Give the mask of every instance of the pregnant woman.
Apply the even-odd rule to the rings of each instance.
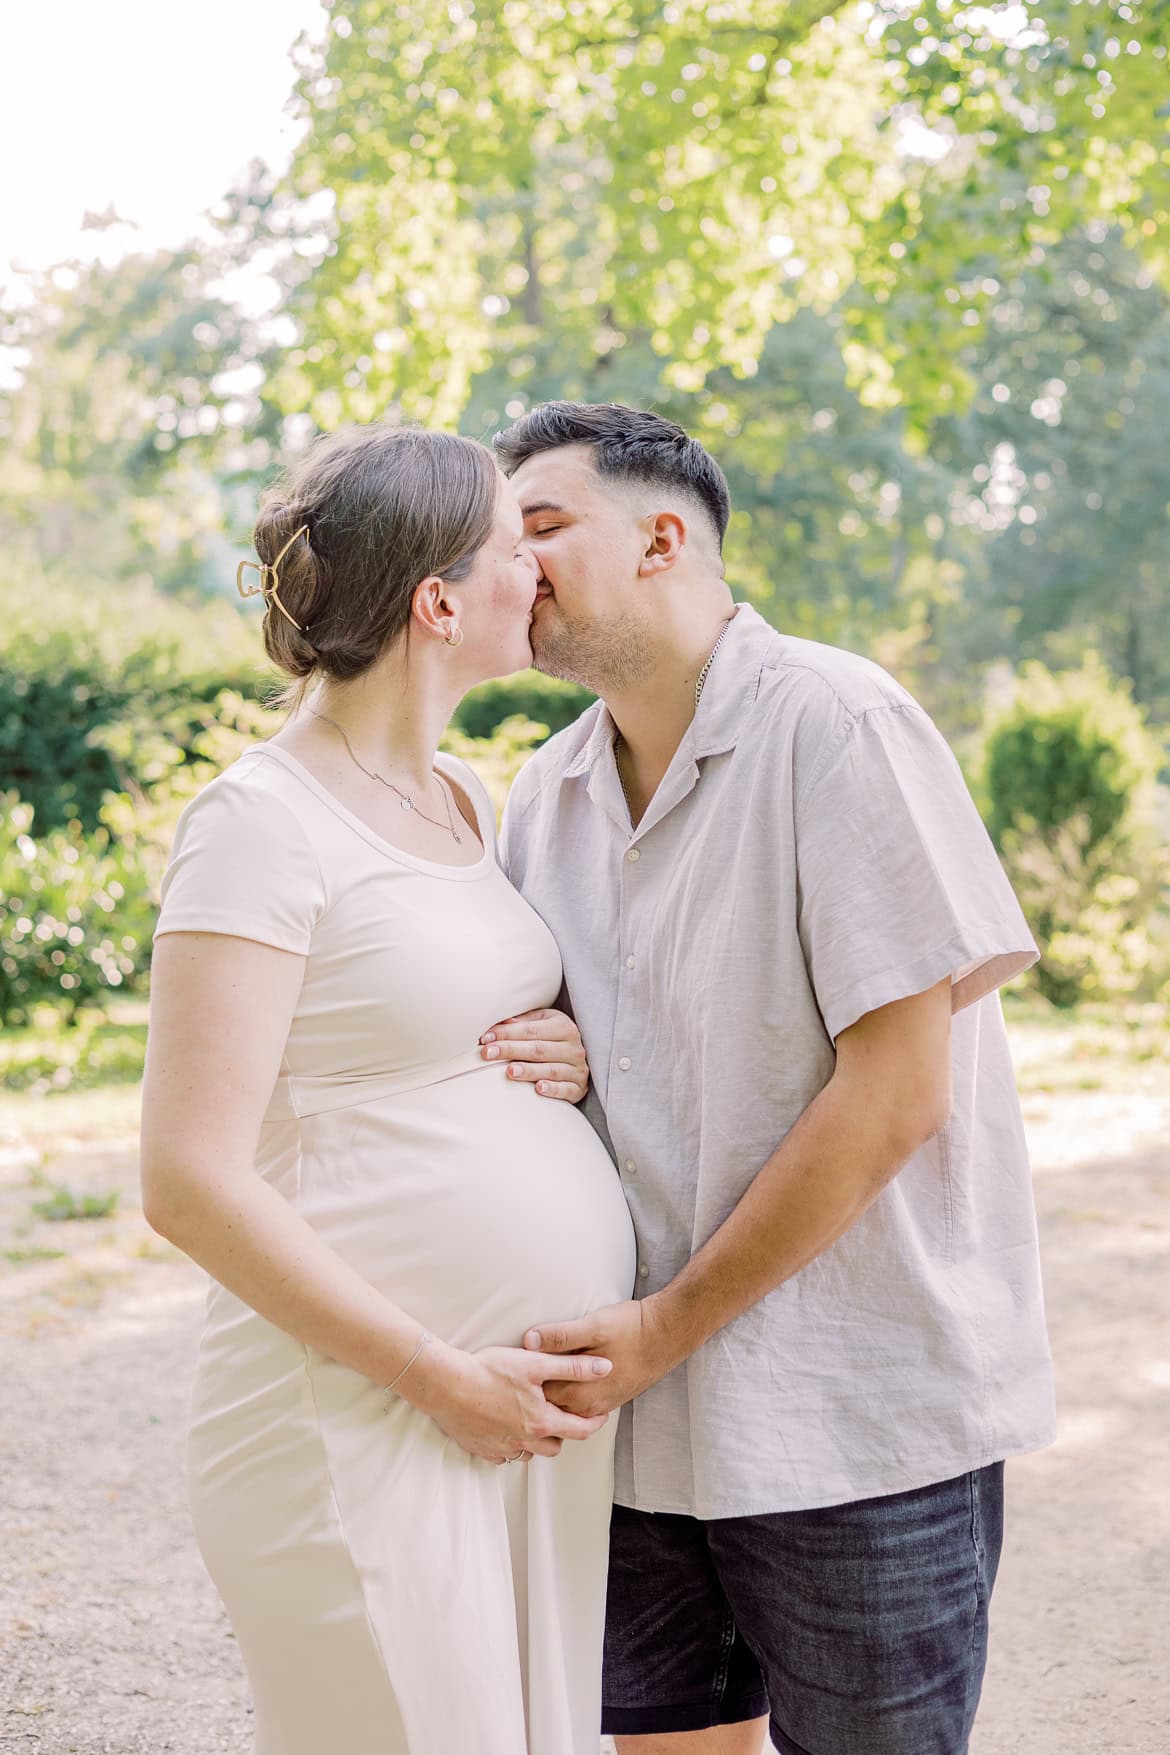
[[[575,1316],[628,1297],[634,1269],[632,1234],[615,1169],[572,1102],[585,1088],[576,1027],[553,1011],[562,971],[552,936],[496,866],[491,803],[470,769],[435,750],[452,708],[470,685],[526,666],[539,585],[515,497],[484,447],[454,436],[374,427],[325,438],[265,501],[255,535],[268,655],[290,678],[288,723],[211,783],[183,814],[165,882],[154,964],[141,1157],[147,1219],[213,1276],[196,1377],[189,1471],[196,1536],[237,1635],[254,1695],[257,1755],[596,1755],[613,1428],[563,1413],[544,1397],[544,1381],[608,1371],[608,1363],[524,1352],[524,1329],[558,1311]],[[494,1023],[531,1011],[532,1062],[511,1064],[480,1043]]]

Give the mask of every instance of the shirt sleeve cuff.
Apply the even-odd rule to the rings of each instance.
[[[1039,953],[1033,942],[1006,949],[1002,934],[989,930],[984,933],[964,932],[904,963],[862,976],[821,1003],[822,1017],[831,1040],[871,1011],[930,989],[949,975],[952,982],[952,1012],[957,1012],[983,998],[1037,962]]]

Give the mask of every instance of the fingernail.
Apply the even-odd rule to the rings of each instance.
[[[592,1361],[592,1368],[593,1374],[599,1376],[608,1374],[613,1370],[612,1361],[602,1358],[594,1358]]]
[[[482,1043],[492,1043],[495,1039],[495,1031],[487,1031],[480,1039]]]
[[[536,1085],[536,1089],[539,1094],[545,1094],[548,1088],[544,1081],[538,1081]]]
[[[534,1329],[527,1332],[524,1337],[524,1341],[525,1345],[533,1349],[539,1349],[541,1336],[539,1331]]]
[[[489,1059],[493,1059],[498,1057],[500,1053],[500,1048],[497,1046],[487,1048],[486,1057]]]

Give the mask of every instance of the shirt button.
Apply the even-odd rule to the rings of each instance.
[[[648,1277],[649,1271],[647,1264],[643,1263],[639,1264],[638,1271],[639,1277],[644,1278]]]
[[[627,969],[632,970],[635,966],[635,958],[632,954],[627,956],[625,961]]]
[[[625,1071],[631,1069],[632,1063],[630,1057],[621,1057],[618,1062],[619,1069]]]
[[[626,1159],[624,1166],[625,1170],[628,1175],[636,1175],[637,1171],[637,1167],[635,1163],[632,1159]]]
[[[636,848],[631,848],[627,853],[626,857],[629,862],[637,862],[641,856],[640,850]]]

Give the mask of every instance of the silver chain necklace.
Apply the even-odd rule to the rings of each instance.
[[[725,623],[706,661],[699,672],[696,683],[694,702],[696,711],[710,669],[734,617],[732,615]],[[625,779],[622,773],[619,754],[624,742],[619,728],[615,733],[613,746],[614,760],[622,792],[632,823],[633,819],[633,811]]]
[[[419,809],[410,796],[393,782],[365,766],[356,756],[347,734],[341,725],[308,706],[308,711],[317,719],[330,726],[339,733],[352,760],[361,771],[395,793],[399,797],[401,809],[412,811],[422,820],[449,832],[457,844],[461,844],[462,838],[454,824],[448,790],[441,777],[436,774],[445,805],[448,821],[444,823],[427,815]]]

